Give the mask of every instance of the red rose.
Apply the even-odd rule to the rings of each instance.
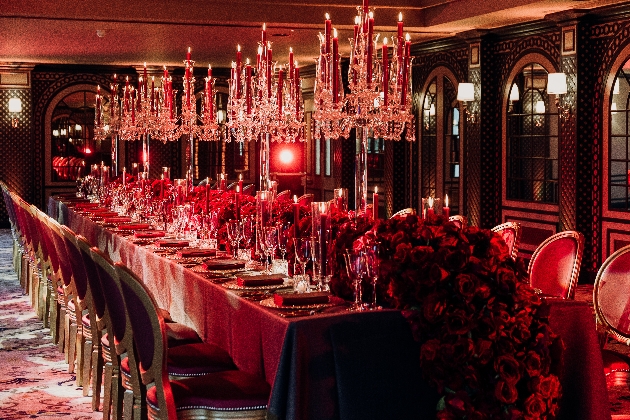
[[[451,252],[446,253],[444,261],[445,268],[450,271],[455,272],[461,272],[465,267],[467,263],[467,256],[462,250],[456,250]]]
[[[531,394],[525,401],[524,405],[524,409],[525,419],[538,419],[542,417],[545,413],[547,408],[545,402],[541,396],[537,394]]]
[[[477,288],[476,282],[474,280],[470,275],[466,274],[459,274],[455,279],[455,287],[458,293],[464,297],[468,301],[472,300],[475,295]]]
[[[537,389],[541,396],[545,398],[559,398],[561,386],[557,376],[553,375],[549,375],[541,378],[538,384]]]
[[[475,355],[481,365],[485,365],[490,362],[493,358],[494,352],[492,348],[492,342],[488,340],[478,339],[475,344]]]
[[[517,279],[515,274],[513,270],[505,268],[500,268],[497,270],[496,277],[497,281],[502,291],[508,293],[514,293],[516,289]]]
[[[433,264],[430,269],[429,275],[432,281],[436,283],[446,279],[447,278],[449,273],[442,268],[437,264]]]
[[[434,251],[432,247],[426,246],[416,246],[411,250],[410,255],[411,263],[418,265],[423,264],[430,256]]]
[[[516,322],[509,331],[509,335],[518,343],[523,343],[531,338],[531,333],[529,329],[529,324],[524,322]]]
[[[423,316],[429,323],[433,323],[437,322],[442,319],[443,316],[446,309],[446,303],[444,299],[436,293],[433,293],[425,298],[423,306]]]
[[[542,361],[540,356],[537,352],[533,351],[529,351],[525,358],[524,363],[526,371],[530,377],[535,377],[540,375],[542,371]]]
[[[440,347],[440,341],[436,339],[432,339],[424,343],[421,347],[420,357],[422,361],[431,361],[435,360],[437,354]]]
[[[521,377],[520,368],[520,364],[513,356],[509,355],[502,355],[497,358],[494,363],[496,372],[498,373],[500,378],[506,382],[511,384],[515,384],[519,381]]]
[[[509,383],[502,379],[500,379],[495,386],[495,397],[500,403],[505,404],[513,404],[518,398],[518,392],[514,384]]]
[[[470,329],[471,321],[470,317],[463,309],[457,309],[448,314],[446,321],[447,331],[448,329],[449,334],[458,335],[462,335],[468,333]]]
[[[470,359],[474,352],[474,344],[471,338],[464,337],[460,337],[455,343],[453,347],[453,361],[458,364],[462,364]]]
[[[405,263],[408,261],[411,250],[411,245],[410,245],[406,243],[402,243],[398,245],[397,244],[396,250],[394,256],[394,260],[399,263]]]

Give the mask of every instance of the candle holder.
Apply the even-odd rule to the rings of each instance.
[[[311,238],[312,242],[313,276],[315,283],[320,291],[325,291],[329,290],[329,284],[332,274],[332,266],[328,261],[328,256],[331,244],[331,235],[330,202],[311,202],[312,230]]]
[[[162,167],[161,169],[161,173],[163,176],[164,180],[170,180],[171,178],[170,179],[171,172],[170,167]]]
[[[187,189],[187,179],[175,179],[173,185],[174,185],[175,201],[175,205],[178,206],[182,205],[185,203],[187,195],[186,193]]]
[[[264,243],[260,242],[265,240],[263,234],[264,228],[270,226],[272,219],[272,204],[269,191],[256,191],[256,255],[264,255]]]
[[[334,191],[334,204],[337,210],[344,213],[348,211],[348,188],[335,188]]]
[[[436,215],[442,213],[442,207],[440,204],[441,201],[440,198],[426,197],[428,198],[422,198],[422,205],[421,214],[423,219],[427,219],[431,215]]]

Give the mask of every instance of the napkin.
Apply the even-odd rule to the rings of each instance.
[[[117,229],[122,230],[143,230],[148,229],[152,226],[151,225],[147,223],[129,223],[125,224],[121,224],[117,225]]]
[[[91,202],[78,202],[75,207],[78,209],[89,209],[99,207],[100,205],[99,203]]]
[[[219,259],[209,259],[204,261],[203,265],[206,270],[215,270],[236,269],[245,268],[245,262],[243,261],[231,259],[217,258]]]
[[[165,236],[165,232],[160,230],[155,230],[155,231],[135,232],[134,236],[137,238],[156,238]]]
[[[304,305],[319,304],[328,303],[330,294],[329,292],[309,292],[311,293],[293,294],[284,294],[274,293],[274,303],[278,306],[287,306]]]
[[[178,257],[182,258],[205,257],[210,257],[216,255],[216,249],[207,249],[192,248],[180,250],[177,254]]]
[[[115,224],[130,222],[132,221],[131,217],[125,216],[115,216],[117,217],[112,217],[104,218],[104,223]]]
[[[284,274],[271,274],[269,275],[263,274],[259,275],[255,275],[243,276],[237,277],[237,282],[238,286],[245,287],[259,286],[278,285],[283,284],[284,280]]]
[[[111,213],[110,209],[109,209],[105,207],[98,207],[94,208],[91,208],[87,210],[86,211],[93,214],[99,213]],[[115,215],[118,215],[116,212]]]
[[[107,212],[89,212],[91,213],[93,217],[110,218],[117,217],[118,215],[118,213],[109,211]]]
[[[155,244],[159,247],[177,247],[181,248],[186,247],[189,245],[189,241],[183,240],[172,240],[164,239],[162,240],[158,240]]]

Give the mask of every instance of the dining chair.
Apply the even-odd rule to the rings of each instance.
[[[23,252],[19,230],[19,226],[16,219],[13,207],[13,202],[10,195],[10,189],[4,182],[0,181],[0,188],[2,189],[3,199],[5,203],[5,206],[9,220],[13,243],[13,262],[14,270],[20,279],[20,284],[23,289],[24,286],[20,278]]]
[[[517,258],[519,250],[521,235],[521,228],[520,224],[516,222],[509,221],[502,224],[496,226],[491,229],[492,231],[500,234],[508,247],[510,256],[514,260]]]
[[[242,192],[243,194],[254,195],[255,193],[255,188],[254,184],[248,184],[243,187],[243,191]]]
[[[390,219],[401,216],[406,215],[411,215],[416,214],[415,209],[411,208],[406,208],[398,211],[391,216]]]
[[[303,194],[302,196],[298,197],[298,203],[302,206],[311,206],[309,205],[313,202],[314,196],[315,195],[308,193],[310,194]]]
[[[572,299],[574,295],[574,290],[579,274],[584,244],[584,236],[576,231],[564,231],[555,234],[548,238],[539,245],[533,254],[528,267],[528,271],[531,287],[550,297],[557,297],[567,299]]]
[[[143,386],[146,386],[146,399],[149,419],[206,418],[256,419],[265,419],[270,387],[263,379],[239,370],[227,370],[175,380],[169,378],[169,362],[172,350],[168,348],[165,323],[163,319],[158,313],[157,306],[150,292],[128,268],[120,263],[115,263],[116,270],[129,316],[138,358],[139,368]]]
[[[612,253],[601,266],[595,279],[593,291],[593,301],[595,310],[597,327],[600,334],[600,342],[606,375],[608,384],[627,382],[630,378],[630,359],[624,354],[605,349],[606,342],[609,336],[626,345],[630,346],[630,294],[622,292],[627,290],[630,286],[630,244]]]
[[[460,230],[466,228],[467,226],[467,219],[465,216],[459,215],[454,215],[449,217],[449,221],[455,223],[458,227]]]
[[[291,200],[291,191],[289,190],[284,190],[282,191],[276,195],[276,200]]]

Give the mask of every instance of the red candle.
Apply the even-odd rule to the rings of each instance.
[[[373,40],[373,36],[374,20],[371,14],[368,20],[368,28],[367,51],[367,86],[369,87],[371,86],[373,71],[372,67],[373,53],[374,44]]]
[[[344,204],[343,189],[340,188],[338,191],[339,191],[338,196],[336,202],[337,208],[340,212],[344,210]]]
[[[399,13],[399,19],[397,25],[397,56],[399,61],[402,57],[403,53],[403,28],[404,26],[402,18],[402,13]]]
[[[325,28],[325,53],[328,54],[330,53],[330,45],[331,29],[332,27],[330,17],[328,13],[326,13]]]
[[[155,100],[154,81],[154,77],[152,76],[151,94],[150,98],[151,108],[151,113],[153,113],[156,111],[155,106]]]
[[[355,16],[354,32],[353,41],[354,39],[353,46],[354,47],[355,47],[357,43],[359,31],[360,16]]]
[[[243,183],[242,174],[239,174],[238,188],[238,192],[239,190],[240,194],[242,194],[243,188]]]
[[[407,89],[408,81],[407,82],[408,76],[409,56],[410,46],[410,42],[411,41],[407,40],[405,45],[405,56],[403,60],[402,76],[401,97],[401,107],[404,107],[406,102]],[[408,40],[409,36],[407,33],[407,38]]]
[[[327,271],[327,243],[325,239],[326,237],[326,231],[330,228],[328,227],[329,221],[329,217],[327,213],[320,213],[320,233],[321,259],[321,272],[324,277]]]
[[[99,125],[100,127],[101,121],[101,110],[102,112],[101,105],[100,85],[97,86],[96,105],[96,109],[95,111],[97,119],[97,125]]]
[[[147,99],[147,95],[148,81],[147,69],[146,62],[144,62],[143,76],[144,86],[144,99]]]
[[[282,118],[283,106],[283,93],[282,95],[283,89],[284,75],[284,71],[281,67],[278,72],[278,81],[277,94],[278,114],[279,118]]]
[[[236,99],[240,99],[241,90],[240,81],[240,73],[242,65],[242,55],[240,47],[240,45],[237,46],[236,65],[235,73],[236,79]]]
[[[272,69],[273,65],[272,60],[272,50],[269,45],[267,49],[267,61],[266,66],[267,64],[267,88],[268,98],[271,98],[272,94],[272,88],[271,90],[272,82]]]
[[[373,219],[378,221],[379,217],[379,202],[378,187],[375,187],[375,190],[373,194]]]
[[[209,178],[206,178],[205,193],[205,206],[206,214],[210,213],[209,212],[209,194],[210,189]]]
[[[252,68],[248,61],[248,63],[246,66],[246,99],[247,115],[251,114],[252,96],[251,87]]]
[[[433,202],[433,198],[431,197],[428,198],[427,218],[428,219],[432,216],[434,215]]]
[[[335,28],[334,32],[333,43],[333,51],[332,56],[333,64],[332,69],[333,73],[332,75],[333,99],[333,103],[337,103],[338,101],[339,84],[338,73],[339,60],[338,47],[338,41],[337,32]]]
[[[294,237],[299,237],[299,233],[300,213],[300,205],[298,201],[297,195],[294,195],[294,201],[292,205],[293,209],[294,219]]]
[[[450,216],[450,212],[448,195],[446,193],[445,197],[443,210],[442,214],[443,212],[444,217],[448,219]]]
[[[135,102],[136,92],[134,89],[132,93],[131,104],[132,102],[131,110],[132,118],[132,122],[135,122]]]
[[[289,59],[289,80],[293,81],[294,79],[294,54],[292,49],[290,46]]]
[[[364,13],[368,14],[369,4],[369,0],[363,0],[363,9]]]
[[[164,197],[164,174],[161,175],[160,186],[160,199],[163,199]]]
[[[220,190],[226,190],[226,183],[227,181],[225,177],[225,174],[221,174],[220,177]]]
[[[296,116],[299,117],[300,103],[300,95],[301,85],[300,78],[299,74],[300,70],[296,62],[296,66],[294,70],[295,74],[295,98],[296,102],[295,106],[296,110]]]
[[[239,220],[240,220],[240,197],[241,195],[240,190],[237,186],[234,196],[236,219]]]
[[[260,74],[261,70],[261,57],[263,50],[262,46],[259,46],[257,52],[256,65],[257,73]]]
[[[388,102],[389,74],[388,53],[387,38],[384,38],[383,42],[382,51],[382,66],[383,80],[382,85],[383,97],[384,105],[387,106]]]

